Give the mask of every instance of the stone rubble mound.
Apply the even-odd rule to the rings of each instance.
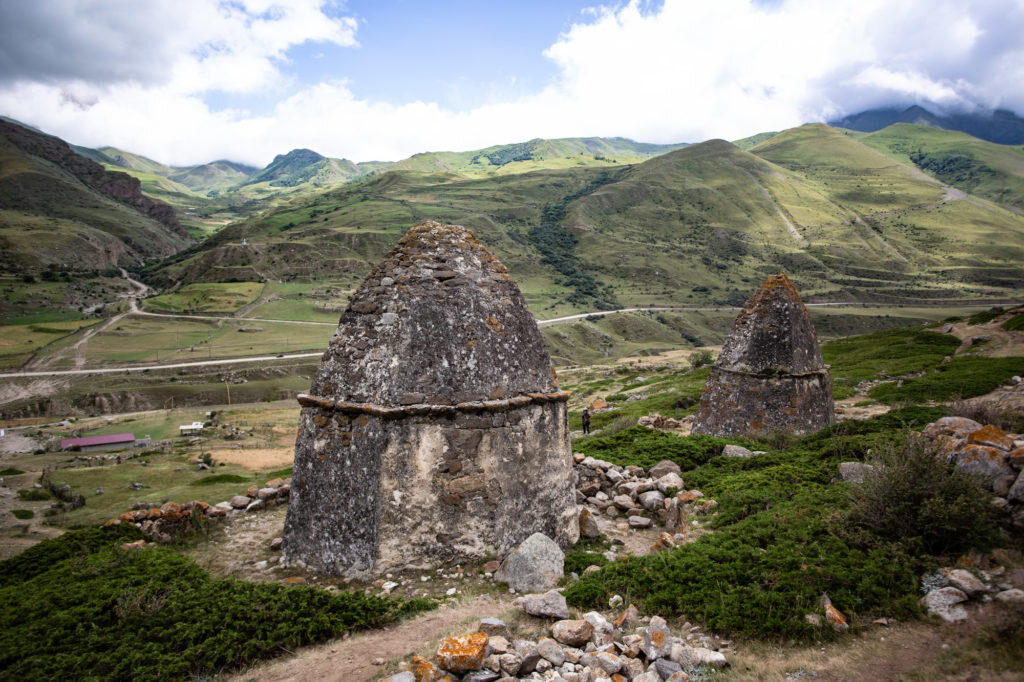
[[[646,470],[638,466],[620,466],[576,452],[576,503],[580,505],[579,522],[581,537],[595,538],[601,535],[598,519],[602,517],[613,519],[624,517],[630,528],[649,528],[657,525],[665,530],[651,548],[655,551],[674,547],[687,541],[687,532],[695,517],[710,514],[718,504],[715,500],[705,498],[701,491],[687,489],[678,465],[670,461],[663,461]],[[610,552],[606,556],[613,561],[616,553]]]
[[[995,566],[988,570],[945,567],[924,578],[920,587],[925,594],[920,601],[922,608],[930,615],[934,615],[947,622],[956,622],[967,620],[969,615],[963,604],[973,601],[987,602],[994,600],[1024,609],[1024,590],[1017,588],[1008,579],[1008,570],[1002,566]]]
[[[501,620],[490,618],[481,622],[475,633],[445,638],[439,646],[433,662],[417,655],[405,664],[406,670],[387,678],[387,682],[495,682],[499,680],[534,680],[552,682],[595,682],[601,679],[638,682],[685,682],[692,677],[703,679],[708,671],[728,667],[728,662],[722,650],[731,643],[726,640],[716,640],[701,633],[700,628],[685,622],[678,630],[683,636],[674,635],[665,620],[657,616],[642,618],[632,605],[611,622],[598,612],[587,612],[577,619],[563,618],[549,625],[548,634],[535,640],[514,638]]]
[[[1014,526],[1024,529],[1024,437],[1019,434],[1009,434],[992,425],[984,425],[976,421],[962,417],[948,416],[927,425],[922,431],[923,435],[932,440],[951,463],[972,476],[995,495],[993,505],[1010,513]]]

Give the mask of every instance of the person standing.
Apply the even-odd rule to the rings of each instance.
[[[582,415],[582,422],[584,435],[590,434],[590,414],[588,409],[584,408]]]

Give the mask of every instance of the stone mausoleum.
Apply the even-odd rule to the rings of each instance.
[[[767,434],[777,432],[800,434],[812,433],[833,423],[835,419],[831,382],[827,367],[824,363],[811,319],[794,286],[783,272],[767,279],[749,299],[736,319],[719,356],[710,371],[692,429],[693,433],[719,436]]]
[[[499,261],[465,227],[426,222],[413,226],[386,259],[373,270],[351,298],[307,394],[300,395],[301,410],[290,501],[283,538],[286,559],[330,574],[364,577],[399,568],[420,568],[510,551],[534,532],[542,532],[564,546],[578,539],[567,417],[567,393],[559,391],[548,352],[520,291]]]

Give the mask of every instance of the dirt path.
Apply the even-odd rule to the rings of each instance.
[[[489,617],[508,619],[504,612],[510,609],[509,603],[485,596],[467,603],[446,606],[388,628],[357,634],[347,639],[337,639],[326,643],[301,649],[294,656],[269,662],[227,678],[236,682],[252,680],[263,682],[317,682],[321,681],[352,682],[366,681],[390,671],[395,671],[399,662],[408,660],[413,654],[424,654],[430,651],[442,637],[455,634],[463,634],[479,619]],[[389,662],[387,668],[374,664],[375,659]]]

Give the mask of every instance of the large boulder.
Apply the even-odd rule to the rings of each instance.
[[[518,592],[539,592],[554,587],[564,575],[564,554],[555,542],[542,533],[534,533],[508,555],[502,563],[495,575],[495,579],[505,583]]]

